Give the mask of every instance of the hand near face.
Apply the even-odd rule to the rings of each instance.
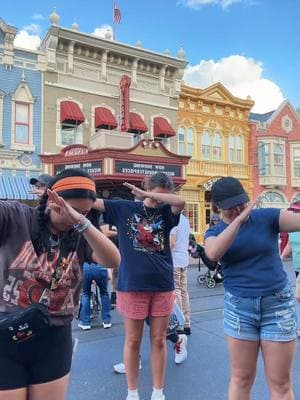
[[[236,219],[243,223],[248,219],[251,212],[254,207],[255,207],[257,203],[255,200],[254,202],[248,203],[248,204],[242,212],[238,215]]]
[[[136,187],[136,186],[126,182],[122,184],[130,189],[132,194],[134,195],[135,199],[142,201],[146,198],[148,197],[148,196],[147,192],[141,189]]]
[[[67,222],[73,225],[79,223],[83,215],[79,213],[73,208],[61,197],[55,192],[49,189],[47,190],[48,198],[48,207],[52,210],[58,214]]]

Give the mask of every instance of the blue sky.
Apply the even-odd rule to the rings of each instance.
[[[140,39],[144,48],[160,52],[168,48],[174,56],[181,46],[185,49],[189,67],[184,78],[191,85],[205,87],[216,81],[221,81],[236,95],[245,98],[249,93],[256,102],[255,111],[266,112],[277,106],[284,98],[288,98],[295,108],[300,107],[300,54],[299,50],[300,34],[300,0],[116,0],[123,16],[121,24],[117,26],[117,40],[133,45]],[[13,7],[10,2],[2,2],[0,15],[6,22],[14,25],[22,32],[26,31],[30,41],[35,36],[43,36],[49,26],[48,16],[55,5],[60,18],[60,26],[70,27],[75,17],[81,32],[92,33],[96,29],[112,23],[112,0],[62,0],[52,1],[30,0],[24,1],[16,0]]]

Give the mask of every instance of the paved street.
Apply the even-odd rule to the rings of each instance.
[[[169,342],[168,364],[166,374],[166,400],[177,400],[181,399],[194,400],[225,400],[229,376],[229,366],[226,345],[222,330],[222,319],[223,289],[221,285],[209,290],[196,282],[198,271],[195,266],[190,268],[189,278],[192,314],[192,334],[189,338],[188,347],[189,354],[188,359],[184,364],[178,366],[174,364],[174,356],[172,347]],[[113,311],[113,327],[105,331],[97,320],[91,331],[81,332],[74,323],[74,336],[80,340],[74,358],[68,400],[122,400],[126,398],[126,390],[125,377],[114,373],[112,367],[114,363],[121,361],[124,336],[122,322],[116,311]],[[141,400],[150,400],[151,388],[151,375],[149,363],[149,346],[148,335],[145,334],[141,352],[143,363],[143,368],[140,375],[140,388]],[[260,359],[253,395],[253,400],[268,400],[268,395],[261,361]],[[295,398],[300,400],[300,346],[298,343],[296,359],[294,366],[294,378]],[[294,283],[294,279],[291,273],[291,262],[285,264]]]

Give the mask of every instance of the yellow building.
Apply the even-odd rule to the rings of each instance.
[[[248,160],[248,143],[250,131],[248,118],[250,110],[254,103],[249,97],[245,100],[235,97],[219,82],[205,89],[196,89],[183,84],[181,88],[178,116],[178,154],[191,156],[187,169],[187,182],[182,189],[181,193],[187,202],[186,213],[190,221],[192,231],[196,234],[197,238],[201,239],[211,216],[211,187],[214,181],[224,176],[233,176],[240,179],[250,196],[252,191],[251,172]]]

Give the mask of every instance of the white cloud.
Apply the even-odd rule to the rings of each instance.
[[[36,50],[39,46],[41,42],[40,33],[40,26],[36,24],[32,24],[30,25],[25,27],[18,32],[15,38],[14,43],[15,46],[32,50]]]
[[[268,79],[264,78],[263,74],[264,70],[262,63],[240,55],[233,55],[223,58],[217,61],[211,60],[202,60],[198,65],[188,66],[184,75],[184,81],[190,85],[196,87],[205,88],[217,82],[221,82],[233,95],[245,99],[249,94],[256,103],[251,111],[262,113],[270,111],[276,108],[284,99],[281,89],[276,83]]]
[[[241,3],[248,4],[252,3],[252,0],[179,0],[177,4],[182,5],[186,7],[191,8],[196,10],[199,9],[204,6],[219,6],[223,9],[226,9],[232,5],[236,3]]]
[[[47,18],[45,17],[41,14],[37,13],[38,14],[34,14],[31,18],[34,20],[44,20]]]
[[[105,36],[108,30],[111,34],[111,35],[113,34],[113,30],[112,26],[107,24],[104,24],[99,27],[96,27],[92,33],[91,34],[98,37],[105,38]]]

